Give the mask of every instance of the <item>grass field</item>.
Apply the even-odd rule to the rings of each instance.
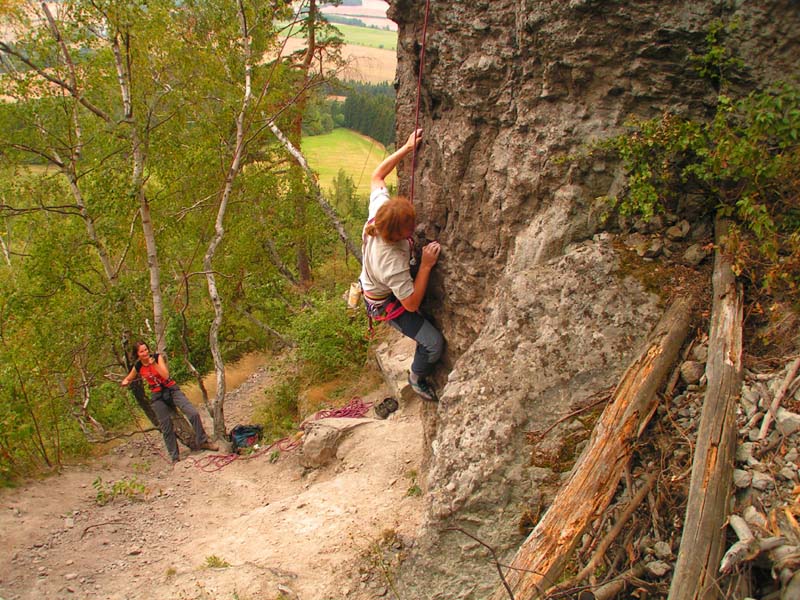
[[[380,29],[335,23],[331,23],[341,32],[345,44],[396,51],[397,45],[397,32]],[[298,37],[302,34],[300,34],[297,27],[293,27],[292,37]]]
[[[339,169],[344,169],[346,173],[352,177],[357,187],[357,192],[365,196],[369,194],[371,172],[383,159],[385,155],[384,147],[378,142],[348,129],[338,128],[331,133],[317,136],[304,137],[301,144],[302,150],[312,168],[318,175],[321,188],[325,191],[332,188]],[[390,184],[397,183],[394,172],[386,181]]]
[[[333,25],[342,33],[346,44],[377,48],[395,51],[397,46],[397,32],[383,30],[335,23]]]

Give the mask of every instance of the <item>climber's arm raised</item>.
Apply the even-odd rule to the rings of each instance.
[[[406,143],[397,150],[382,161],[373,172],[371,179],[371,189],[373,190],[386,187],[385,179],[395,168],[402,158],[413,151],[415,146],[422,140],[422,129],[418,129],[410,134]]]

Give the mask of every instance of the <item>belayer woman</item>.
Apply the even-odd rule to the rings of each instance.
[[[169,372],[163,355],[156,353],[151,355],[147,343],[139,341],[132,346],[138,359],[129,373],[120,383],[125,387],[140,376],[147,382],[151,392],[151,404],[157,416],[166,447],[173,464],[179,461],[179,453],[176,436],[171,419],[171,408],[181,410],[191,424],[194,431],[196,448],[216,451],[220,448],[210,441],[203,427],[200,414],[176,384],[169,376]]]

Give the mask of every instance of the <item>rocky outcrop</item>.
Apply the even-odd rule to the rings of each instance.
[[[440,376],[441,400],[438,408],[426,405],[427,517],[417,547],[399,576],[404,597],[485,599],[498,580],[484,547],[457,531],[442,531],[453,526],[468,531],[508,556],[523,539],[517,525],[532,503],[544,504],[561,477],[555,464],[533,464],[527,432],[545,429],[569,413],[574,405],[613,384],[660,314],[659,299],[624,270],[616,245],[600,228],[600,197],[617,195],[625,182],[619,166],[601,158],[578,163],[567,158],[590,142],[619,133],[628,116],[653,117],[666,110],[684,114],[705,114],[713,108],[716,90],[697,73],[689,57],[706,53],[705,36],[713,19],[739,20],[732,45],[745,59],[740,84],[747,87],[749,78],[769,81],[797,72],[795,54],[800,18],[792,2],[636,2],[481,0],[472,3],[432,2],[426,44],[426,61],[420,93],[424,142],[417,158],[415,199],[420,217],[419,238],[440,240],[444,249],[430,286],[427,306],[448,339],[448,353]],[[389,14],[399,25],[398,74],[398,138],[413,128],[424,2],[394,0]],[[543,441],[552,457],[578,452],[568,440],[579,439],[581,424],[565,421]],[[675,242],[666,231],[642,246],[642,256]],[[400,183],[408,187],[408,164]]]

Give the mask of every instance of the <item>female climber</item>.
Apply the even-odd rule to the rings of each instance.
[[[427,378],[441,356],[444,344],[442,335],[418,310],[426,292],[431,271],[437,261],[441,248],[436,240],[423,247],[417,276],[412,278],[411,265],[414,258],[412,236],[414,232],[416,213],[412,203],[403,196],[390,197],[384,180],[405,156],[412,152],[421,139],[422,129],[417,129],[409,137],[405,144],[381,162],[372,174],[368,218],[363,230],[362,238],[363,262],[360,281],[368,314],[375,320],[383,321],[418,343],[407,381],[422,399],[436,401],[437,397]]]

